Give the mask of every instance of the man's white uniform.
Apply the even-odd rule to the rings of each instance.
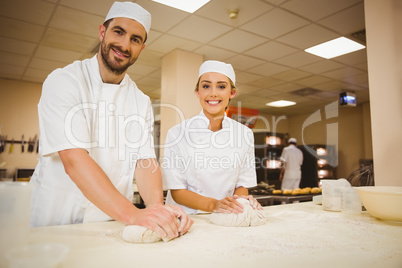
[[[247,127],[225,116],[222,122],[222,129],[214,133],[208,129],[209,120],[202,111],[200,114],[173,127],[168,132],[165,144],[163,166],[162,164],[164,189],[186,189],[206,197],[214,198],[220,200],[228,196],[232,196],[236,188],[241,187],[247,188],[256,186],[257,183],[255,165],[254,140],[252,131]],[[169,190],[166,202],[166,204],[181,206],[187,214],[194,214],[198,212],[197,210],[178,204],[173,200]]]
[[[121,194],[132,200],[133,192],[132,183],[137,159],[155,158],[152,133],[153,129],[153,115],[149,97],[141,92],[127,74],[120,84],[107,84],[102,82],[96,56],[90,59],[75,62],[62,69],[58,69],[51,73],[43,84],[43,92],[38,106],[40,130],[40,156],[39,161],[31,180],[33,188],[31,211],[31,226],[38,226],[55,225],[108,220],[111,218],[87,200],[79,189],[65,172],[63,164],[59,156],[58,151],[75,148],[82,148],[87,150],[89,154],[103,170]]]
[[[294,189],[299,188],[300,183],[301,179],[301,166],[303,162],[303,155],[302,151],[292,144],[284,148],[282,152],[281,158],[285,163],[285,169],[282,182],[281,188],[282,190],[287,189]]]

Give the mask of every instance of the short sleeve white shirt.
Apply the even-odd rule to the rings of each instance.
[[[172,189],[186,189],[207,197],[215,198],[219,200],[234,194],[235,189],[241,186],[247,188],[256,186],[257,181],[255,167],[254,138],[251,129],[225,116],[223,121],[221,130],[214,132],[208,129],[209,119],[201,112],[200,114],[182,122],[169,130],[166,139],[162,164],[164,188],[169,190]],[[178,205],[171,196],[169,191],[165,204]],[[187,214],[194,214],[198,212],[197,210],[180,205]]]
[[[137,159],[156,158],[153,146],[153,116],[149,97],[141,92],[127,74],[119,85],[103,83],[99,71],[99,67],[96,56],[92,58],[82,61],[77,61],[64,68],[53,71],[44,82],[41,99],[38,105],[40,137],[40,158],[31,181],[33,185],[31,213],[31,226],[40,226],[109,220],[110,218],[87,200],[65,172],[64,167],[57,153],[62,150],[77,148],[86,149],[90,155],[104,171],[118,190],[131,201],[133,193],[132,184]]]

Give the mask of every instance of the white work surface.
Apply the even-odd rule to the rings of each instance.
[[[263,207],[267,221],[266,225],[254,227],[226,227],[214,225],[208,221],[209,214],[192,216],[195,222],[188,234],[166,243],[162,242],[150,244],[133,244],[123,241],[120,237],[120,233],[124,226],[117,222],[111,222],[32,228],[29,243],[62,243],[68,245],[71,250],[61,267],[67,268],[116,267],[204,267],[240,267],[244,268],[257,267],[370,267],[389,267],[402,268],[402,224],[386,222],[373,218],[366,211],[359,215],[349,215],[338,212],[322,211],[322,207],[311,202]]]

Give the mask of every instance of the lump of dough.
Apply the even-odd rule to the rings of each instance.
[[[283,192],[284,195],[288,195],[292,193],[292,190],[290,189],[284,189]]]
[[[151,230],[146,228],[146,227],[135,225],[130,225],[125,227],[121,233],[121,235],[122,239],[128,242],[135,243],[150,243],[157,242],[162,240],[160,236],[156,233]]]
[[[234,227],[256,226],[265,224],[266,220],[264,216],[260,210],[254,210],[251,206],[248,200],[244,198],[240,198],[236,200],[243,205],[243,212],[238,214],[232,213],[211,213],[209,220],[213,223],[218,225]]]
[[[151,230],[145,227],[136,225],[128,225],[122,230],[121,235],[122,239],[128,242],[135,243],[152,243],[157,242],[162,240],[165,242],[167,242],[171,240],[169,237],[161,238],[158,234]],[[180,226],[181,225],[181,221],[178,217],[177,220]],[[170,211],[172,211],[173,210],[169,207],[164,207]]]
[[[133,243],[152,243],[157,242],[162,240],[165,242],[172,240],[168,237],[164,238],[161,238],[158,234],[151,230],[145,227],[136,225],[128,225],[122,230],[121,235],[122,239],[128,242]]]

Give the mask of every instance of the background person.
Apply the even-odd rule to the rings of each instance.
[[[242,206],[236,199],[241,196],[249,199],[253,209],[262,209],[260,204],[252,196],[248,195],[248,187],[256,186],[256,173],[254,159],[254,139],[251,129],[227,117],[225,111],[230,100],[236,95],[235,80],[235,74],[232,65],[217,61],[205,61],[199,69],[199,78],[195,91],[202,107],[201,113],[175,126],[168,131],[164,152],[163,176],[165,189],[169,189],[165,204],[180,204],[186,213],[194,214],[198,211],[236,213],[242,212]]]
[[[281,186],[281,190],[288,189],[292,190],[298,188],[300,184],[301,178],[301,166],[303,162],[303,154],[301,150],[297,148],[297,140],[294,138],[289,138],[289,146],[285,147],[282,152],[281,156],[281,160],[285,162],[281,170],[280,176]]]
[[[75,62],[63,68],[53,71],[44,82],[42,94],[38,107],[40,128],[40,158],[31,181],[33,187],[31,217],[31,226],[41,226],[103,221],[114,219],[129,225],[141,225],[154,231],[162,237],[168,236],[172,238],[184,233],[190,228],[192,221],[179,207],[173,207],[174,213],[164,207],[161,172],[155,157],[152,134],[153,116],[149,97],[141,92],[127,74],[127,68],[133,64],[145,46],[151,23],[151,16],[145,9],[131,2],[115,2],[106,17],[104,24],[99,26],[100,49],[93,58]],[[139,191],[147,207],[143,209],[136,208],[132,203],[134,173]],[[176,217],[181,217],[182,227],[178,224]]]

